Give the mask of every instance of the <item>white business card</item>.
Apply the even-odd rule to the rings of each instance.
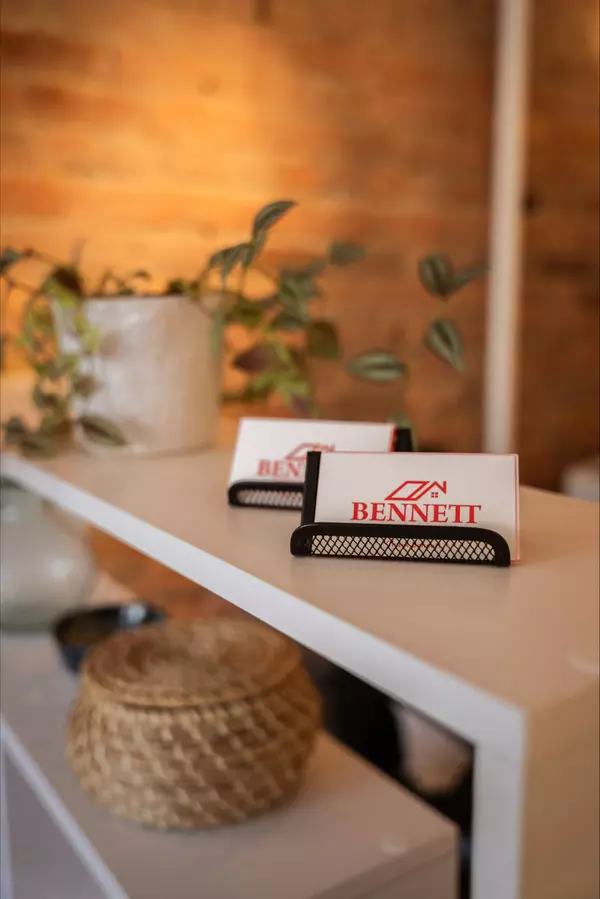
[[[475,526],[496,531],[507,541],[512,559],[519,559],[518,531],[519,495],[518,456],[487,454],[379,453],[338,453],[321,455],[313,518],[317,522],[348,522],[423,525]]]
[[[296,483],[303,483],[306,465],[306,454],[310,451],[319,451],[323,454],[341,450],[348,450],[364,452],[388,452],[393,449],[395,426],[389,423],[370,423],[315,420],[244,418],[240,420],[234,458],[230,476],[230,484],[241,481],[270,481]]]

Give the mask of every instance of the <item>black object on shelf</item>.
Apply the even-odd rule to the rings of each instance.
[[[395,432],[393,447],[394,452],[409,452],[414,450],[412,432],[410,428],[397,428]]]
[[[321,452],[308,452],[301,525],[292,532],[290,546],[293,556],[317,556],[469,564],[482,564],[506,567],[510,565],[510,551],[506,540],[499,534],[488,528],[435,525],[419,525],[342,522],[315,522],[315,516]]]
[[[162,621],[165,617],[164,613],[156,607],[141,601],[125,604],[76,609],[60,617],[54,624],[53,631],[64,665],[73,672],[77,674],[85,654],[94,644],[118,631],[128,630]]]
[[[301,511],[303,503],[304,484],[299,482],[272,481],[262,480],[241,480],[230,484],[228,491],[228,504],[235,507],[244,507]],[[392,448],[394,452],[409,451],[413,450],[412,433],[410,429],[396,428]]]
[[[279,509],[300,511],[303,503],[303,484],[296,482],[284,482],[261,480],[237,481],[231,484],[228,490],[228,501],[231,506],[243,507]]]

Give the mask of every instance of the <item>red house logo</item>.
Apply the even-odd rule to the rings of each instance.
[[[279,460],[261,459],[258,463],[257,473],[258,477],[264,477],[276,480],[283,480],[300,481],[304,480],[306,465],[306,456],[309,451],[331,452],[335,450],[335,444],[328,445],[316,443],[303,442]]]
[[[302,443],[283,458],[288,459],[301,459],[306,460],[306,456],[309,451],[331,452],[335,450],[335,446],[315,443]]]
[[[447,494],[447,481],[440,482],[436,481],[404,481],[391,493],[386,497],[386,501],[400,500],[416,502],[425,497],[428,493],[431,498],[438,498],[440,494]]]

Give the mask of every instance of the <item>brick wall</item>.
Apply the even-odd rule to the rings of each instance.
[[[551,486],[566,463],[598,451],[599,333],[599,214],[598,5],[596,0],[578,0],[572,3],[549,0],[535,4],[535,66],[532,86],[529,149],[529,197],[531,210],[525,227],[525,279],[522,310],[521,397],[519,438],[523,473],[529,482]]]
[[[414,282],[415,260],[425,251],[440,248],[464,263],[486,255],[489,142],[495,5],[481,0],[147,0],[52,0],[4,0],[2,15],[2,191],[3,240],[65,254],[76,238],[87,237],[87,269],[150,267],[160,276],[194,273],[211,248],[239,239],[255,209],[267,200],[290,195],[302,203],[277,232],[273,250],[278,254],[317,253],[332,235],[366,242],[371,254],[360,269],[336,274],[328,283],[328,311],[339,321],[347,354],[375,344],[393,345],[398,351],[419,332],[428,302]],[[529,479],[551,484],[563,459],[589,448],[596,438],[590,419],[595,358],[590,334],[597,311],[593,249],[597,194],[591,159],[598,137],[584,120],[596,100],[592,69],[598,58],[586,29],[593,0],[562,6],[553,0],[557,22],[542,37],[534,81],[538,88],[532,143],[532,188],[541,199],[528,232],[521,450]],[[479,447],[484,287],[477,284],[455,303],[468,348],[468,374],[454,377],[435,359],[426,359],[409,399],[423,441],[465,451]],[[394,407],[393,390],[371,388],[329,369],[322,380],[321,400],[327,415],[377,417]],[[576,370],[565,353],[558,364],[551,352],[563,330],[589,343]],[[581,123],[578,146],[586,164],[563,160],[557,139],[572,132],[573,121]],[[549,70],[567,101],[558,111],[550,108]],[[555,182],[564,170],[574,175],[576,189]],[[551,441],[552,459],[540,461],[547,437]],[[561,398],[547,388],[554,383],[560,368]],[[542,346],[531,350],[534,333],[543,335]],[[585,245],[585,276],[580,271],[582,241]],[[571,104],[571,77],[579,98]],[[551,294],[552,314],[544,303]]]

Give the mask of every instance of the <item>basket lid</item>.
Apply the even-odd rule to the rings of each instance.
[[[150,707],[178,707],[215,705],[253,696],[275,686],[296,669],[300,662],[299,649],[284,636],[258,623],[223,619],[201,621],[171,621],[130,631],[123,631],[106,639],[86,655],[82,671],[84,683],[109,694],[111,699],[119,703]]]

